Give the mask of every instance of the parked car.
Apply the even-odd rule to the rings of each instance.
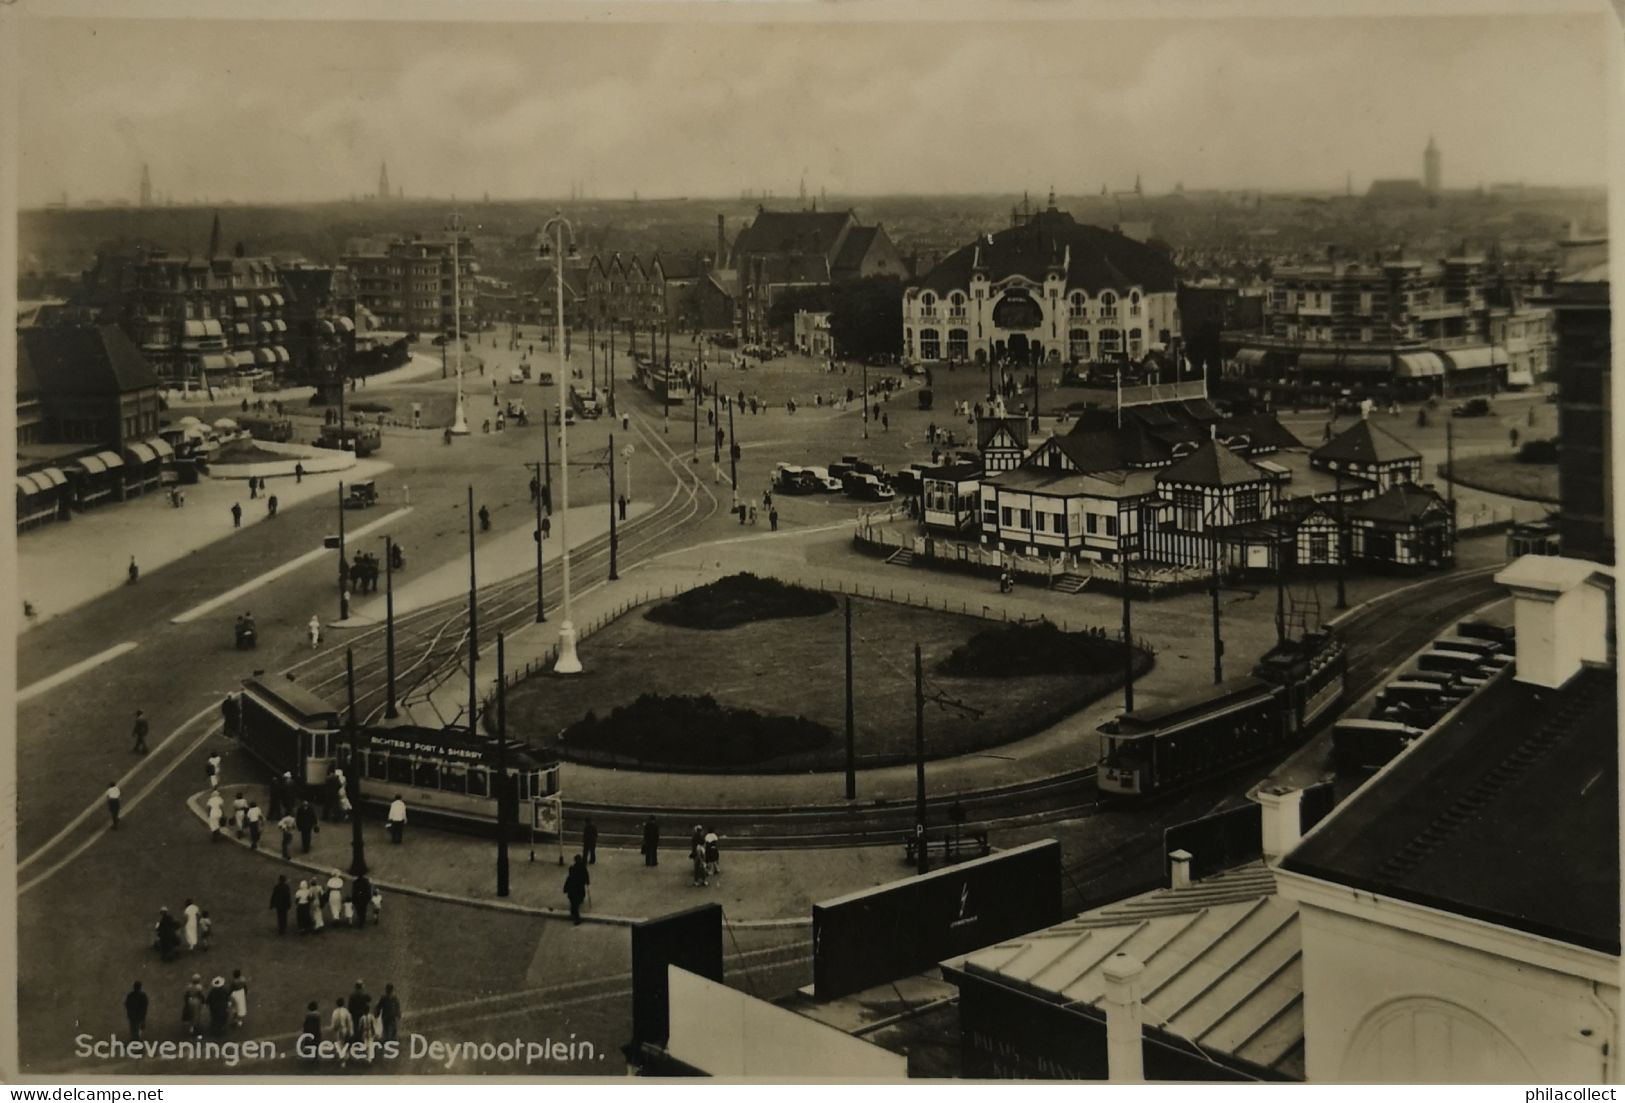
[[[525,379],[525,373],[517,368],[509,372],[508,382],[514,384],[524,383]]]
[[[897,472],[891,476],[891,484],[895,491],[909,495],[917,495],[923,490],[923,482],[919,473],[910,469],[904,469]]]
[[[895,493],[891,487],[874,474],[852,471],[842,478],[844,492],[851,497],[865,500],[884,501],[894,499]]]
[[[802,469],[802,470],[813,478],[822,492],[841,492],[843,488],[841,480],[832,476],[826,467],[810,466]]]
[[[1487,416],[1493,412],[1490,402],[1484,398],[1474,398],[1452,408],[1452,416],[1461,417],[1478,417]]]
[[[550,386],[554,384],[554,378],[553,373],[545,371],[539,374],[538,379],[539,386]]]

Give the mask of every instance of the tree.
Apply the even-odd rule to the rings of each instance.
[[[864,359],[874,356],[894,356],[901,352],[903,342],[902,311],[902,282],[898,277],[874,276],[857,281],[835,285],[830,323],[831,335],[838,353],[843,357]]]

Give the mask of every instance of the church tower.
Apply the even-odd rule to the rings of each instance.
[[[1430,135],[1429,141],[1424,153],[1424,169],[1423,178],[1425,189],[1431,194],[1438,194],[1441,189],[1441,154],[1435,143],[1434,138]]]
[[[392,197],[387,170],[387,163],[381,163],[380,175],[378,189],[378,198],[382,200],[387,200]]]

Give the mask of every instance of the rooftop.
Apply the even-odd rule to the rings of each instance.
[[[1410,461],[1420,461],[1421,455],[1415,449],[1367,419],[1362,418],[1310,453],[1315,460],[1365,464]]]
[[[1179,483],[1203,486],[1234,486],[1263,481],[1268,478],[1267,474],[1252,463],[1216,441],[1210,440],[1205,442],[1194,452],[1158,473],[1157,483]]]
[[[1064,268],[1067,289],[1081,288],[1092,293],[1107,289],[1124,290],[1136,286],[1147,292],[1171,292],[1177,288],[1178,267],[1159,250],[1109,229],[1076,222],[1069,213],[1051,208],[1033,216],[1027,223],[980,237],[946,256],[921,279],[921,287],[944,293],[969,287],[973,273],[979,270],[994,284],[1014,274],[1041,282],[1049,270]]]
[[[1590,666],[1557,690],[1516,681],[1508,671],[1469,699],[1454,716],[1415,743],[1329,817],[1281,862],[1286,870],[1615,955],[1620,953],[1620,882],[1615,671]]]

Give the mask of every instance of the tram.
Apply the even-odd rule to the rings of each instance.
[[[504,777],[515,826],[530,825],[543,833],[552,833],[560,819],[560,762],[525,743],[509,740],[505,746],[461,728],[365,725],[356,730],[354,751],[340,711],[297,683],[255,678],[245,681],[239,700],[239,736],[245,750],[276,774],[290,773],[303,793],[320,794],[337,768],[355,778],[363,802],[383,808],[400,795],[407,803],[412,819],[483,831],[495,828],[498,816],[499,778]]]
[[[688,374],[680,370],[665,367],[656,359],[633,354],[634,380],[659,402],[669,406],[681,405],[689,398],[690,386]]]
[[[1296,745],[1340,704],[1346,692],[1347,657],[1344,646],[1327,631],[1280,643],[1262,658],[1251,675],[1225,681],[1182,701],[1126,712],[1100,727],[1102,753],[1097,772],[1097,788],[1106,795],[1143,796],[1197,781]]]

